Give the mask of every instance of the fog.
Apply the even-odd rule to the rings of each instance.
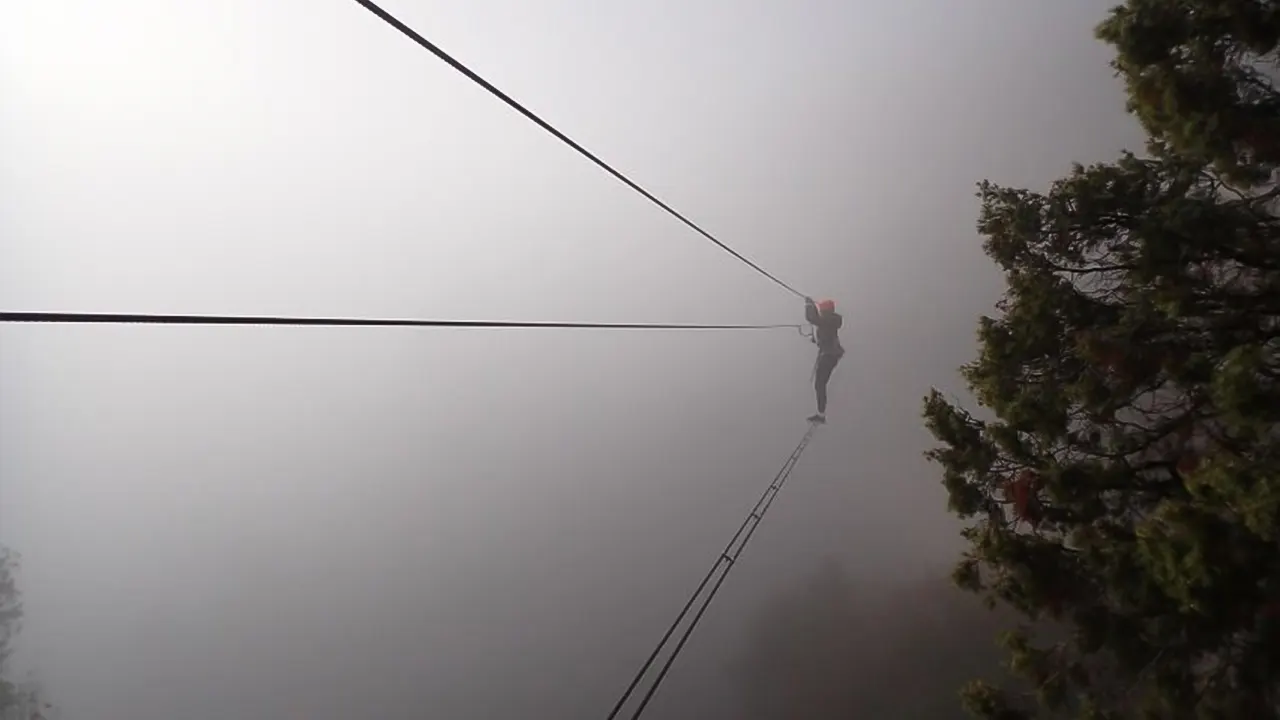
[[[122,720],[280,718],[603,718],[806,428],[814,347],[793,331],[695,332],[0,325],[0,542],[19,552],[26,614],[14,667],[37,671],[63,719]],[[973,356],[975,321],[999,297],[1000,279],[975,234],[977,180],[1041,188],[1076,161],[1101,161],[1142,141],[1091,28],[1114,1],[780,2],[385,1],[385,8],[752,260],[808,294],[837,300],[847,354],[832,379],[829,424],[821,429],[648,710],[646,718],[893,717],[922,693],[898,668],[926,651],[904,597],[951,608],[945,577],[961,546],[918,415],[929,386],[962,391],[955,368]],[[66,2],[0,4],[0,309],[678,323],[802,323],[799,301],[658,209],[351,1]],[[837,605],[822,632],[775,621],[777,607],[809,595]],[[787,684],[797,652],[836,672],[803,693]],[[990,658],[989,629],[968,620],[975,658]]]

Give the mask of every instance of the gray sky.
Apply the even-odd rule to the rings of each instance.
[[[22,552],[27,615],[19,660],[40,670],[67,718],[110,720],[298,717],[601,718],[799,437],[812,407],[812,347],[788,331],[758,334],[13,326],[0,328],[0,541]],[[809,295],[835,297],[845,318],[847,356],[832,380],[831,423],[822,430],[658,696],[650,717],[734,717],[741,639],[762,606],[833,558],[858,582],[890,586],[944,573],[958,546],[936,473],[921,457],[920,398],[933,385],[959,390],[954,368],[973,355],[975,319],[997,298],[999,279],[975,236],[976,180],[1042,187],[1076,161],[1103,161],[1142,142],[1091,28],[1114,0],[923,2],[734,1],[629,3],[387,0],[383,6],[734,247]],[[0,306],[6,309],[662,322],[792,322],[802,319],[799,303],[568,149],[349,0],[68,1],[0,4]]]

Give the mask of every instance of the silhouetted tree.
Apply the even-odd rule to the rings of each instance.
[[[1130,108],[1156,140],[1171,146],[1179,154],[1216,163],[1219,169],[1239,181],[1257,180],[1280,163],[1280,96],[1274,80],[1280,39],[1280,4],[1272,0],[1128,0],[1097,28],[1097,35],[1118,50],[1114,66],[1125,81],[1130,95]],[[1241,155],[1251,156],[1251,162],[1240,163]]]
[[[1008,286],[997,317],[980,319],[980,356],[962,370],[973,393],[994,419],[981,419],[934,392],[925,400],[926,424],[942,445],[929,455],[942,466],[953,512],[976,521],[963,533],[971,544],[956,572],[957,583],[1015,607],[1030,618],[1069,622],[1073,636],[1047,646],[1019,631],[1006,638],[1012,665],[1037,688],[1036,703],[979,683],[968,689],[968,706],[983,718],[1031,718],[1031,708],[1082,711],[1085,717],[1155,717],[1278,718],[1276,672],[1280,657],[1280,445],[1280,225],[1272,208],[1273,193],[1246,195],[1232,191],[1200,163],[1170,154],[1148,161],[1127,154],[1114,164],[1079,167],[1044,194],[982,183],[979,228],[986,252],[1005,272]]]
[[[18,705],[19,697],[18,688],[8,677],[8,660],[12,652],[12,641],[18,630],[22,611],[19,594],[14,573],[16,558],[14,554],[6,549],[0,547],[0,714]]]
[[[917,583],[857,583],[837,564],[827,564],[804,583],[778,596],[755,619],[737,670],[744,690],[742,708],[734,717],[750,720],[885,718],[900,717],[918,720],[952,720],[964,716],[956,698],[962,684],[977,674],[1000,675],[999,650],[993,638],[999,629],[1014,627],[1011,613],[994,613],[944,581]]]
[[[12,682],[12,702],[6,710],[0,713],[0,717],[4,720],[49,720],[55,709],[53,705],[47,702],[47,695],[41,683],[29,674],[25,680]]]

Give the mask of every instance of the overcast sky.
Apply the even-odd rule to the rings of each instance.
[[[27,614],[17,663],[39,669],[66,719],[602,718],[805,429],[814,349],[793,331],[676,333],[277,328],[0,326],[0,541],[20,552]],[[833,559],[857,582],[884,588],[946,573],[959,545],[918,414],[930,385],[960,391],[955,368],[973,356],[975,321],[997,299],[1001,281],[975,236],[976,180],[1042,188],[1076,162],[1105,161],[1142,141],[1092,30],[1113,0],[597,2],[585,0],[385,0],[387,9],[748,257],[809,295],[837,300],[848,354],[832,379],[830,416],[671,674],[647,718],[735,718],[740,697],[731,671],[758,610]],[[206,2],[64,0],[0,5],[0,309],[649,322],[798,323],[800,303],[560,143],[350,0],[225,0]]]

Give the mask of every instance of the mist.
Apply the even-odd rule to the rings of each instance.
[[[13,666],[38,673],[62,719],[137,720],[228,718],[603,718],[797,441],[813,408],[813,347],[794,331],[725,332],[0,325],[0,542],[20,553],[25,616]],[[1040,188],[1078,162],[1104,159],[1142,140],[1092,29],[1111,2],[659,2],[609,6],[577,0],[386,1],[385,8],[731,246],[807,294],[836,299],[847,354],[833,375],[828,425],[822,427],[649,708],[646,718],[946,717],[949,687],[994,665],[992,619],[945,582],[960,545],[918,413],[929,386],[962,393],[956,368],[974,355],[976,318],[997,300],[1001,280],[974,232],[977,180]],[[686,323],[803,323],[800,302],[612,178],[352,2],[67,2],[0,6],[0,308],[11,310]],[[905,672],[935,639],[902,604],[932,609],[967,634],[922,675]],[[788,668],[802,661],[840,670],[801,688]]]

